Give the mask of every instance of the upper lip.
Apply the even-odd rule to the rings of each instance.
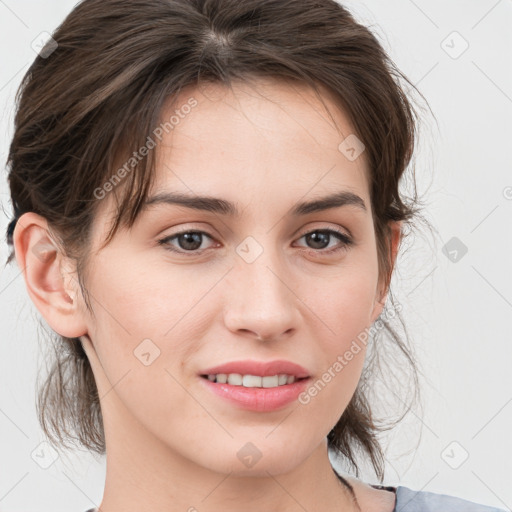
[[[201,375],[220,374],[226,374],[235,373],[243,375],[266,376],[272,376],[282,374],[292,375],[298,378],[304,378],[309,377],[309,373],[304,367],[292,362],[284,360],[276,360],[267,362],[263,362],[251,360],[246,360],[242,361],[234,361],[206,369],[201,372]]]

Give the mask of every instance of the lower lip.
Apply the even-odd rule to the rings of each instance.
[[[310,378],[303,379],[290,384],[285,385],[272,388],[253,388],[213,382],[201,376],[200,379],[209,390],[243,409],[259,412],[268,412],[280,409],[295,401],[308,385]]]

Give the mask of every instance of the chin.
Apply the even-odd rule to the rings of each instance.
[[[213,459],[209,465],[206,454],[203,451],[202,458],[196,462],[212,471],[224,474],[230,474],[230,477],[262,477],[267,478],[271,475],[285,474],[293,470],[302,460],[297,459],[297,453],[288,447],[284,448],[282,443],[280,449],[274,449],[268,448],[268,452],[265,456],[266,449],[257,449],[257,445],[246,441],[240,448],[235,448],[235,454],[233,458],[229,458],[228,454],[233,451],[225,445],[220,450],[210,454]],[[304,452],[303,459],[307,458],[308,454]],[[224,456],[223,460],[219,459]]]

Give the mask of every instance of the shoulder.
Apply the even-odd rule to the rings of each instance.
[[[361,510],[365,512],[392,512],[399,511],[395,504],[396,498],[395,493],[388,490],[378,490],[376,486],[371,485],[350,475],[344,475],[343,478],[351,485],[356,497],[358,503]]]
[[[506,510],[478,504],[461,498],[438,493],[423,491],[416,491],[403,486],[393,487],[387,487],[368,484],[354,477],[344,475],[345,479],[352,485],[361,509],[366,512],[410,512],[509,512]]]
[[[437,493],[422,491],[415,491],[405,487],[398,486],[396,490],[396,511],[407,512],[438,512],[442,510],[444,512],[505,512],[505,510],[474,503],[461,498]]]

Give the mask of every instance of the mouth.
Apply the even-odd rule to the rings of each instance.
[[[256,375],[231,373],[229,374],[200,374],[200,382],[204,384],[206,390],[216,396],[222,401],[233,405],[237,408],[260,413],[267,413],[280,410],[296,402],[300,394],[304,392],[307,387],[311,377],[302,377],[286,374],[260,376]]]
[[[242,385],[248,387],[273,387],[281,385],[286,385],[296,381],[310,377],[310,373],[307,369],[300,365],[291,361],[281,359],[269,361],[245,360],[233,361],[208,368],[204,368],[198,373],[201,377],[206,378],[214,382],[235,385]]]

